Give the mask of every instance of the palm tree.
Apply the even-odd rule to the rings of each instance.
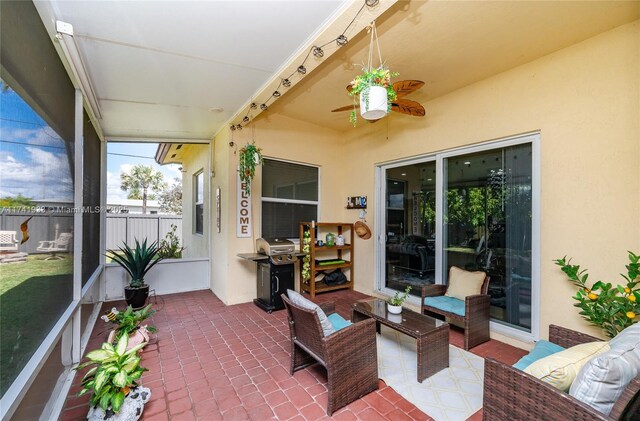
[[[142,213],[146,215],[147,200],[149,196],[149,190],[159,192],[165,188],[166,184],[164,181],[163,174],[150,166],[146,166],[141,164],[137,164],[131,169],[130,173],[121,173],[121,189],[128,192],[128,198],[133,198],[142,199],[143,206]]]

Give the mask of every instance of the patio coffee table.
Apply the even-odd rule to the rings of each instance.
[[[351,319],[353,323],[369,318],[375,319],[377,331],[380,334],[380,323],[416,339],[417,343],[417,381],[421,383],[425,379],[445,368],[449,367],[449,323],[418,313],[404,307],[401,314],[394,314],[388,313],[385,301],[380,299],[370,299],[356,302],[352,304],[352,312]]]

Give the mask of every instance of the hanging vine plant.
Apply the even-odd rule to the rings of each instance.
[[[239,160],[239,173],[241,181],[245,182],[247,187],[247,194],[250,195],[251,191],[251,182],[255,175],[256,166],[263,164],[263,157],[261,152],[261,148],[257,147],[254,143],[248,143],[240,149]]]

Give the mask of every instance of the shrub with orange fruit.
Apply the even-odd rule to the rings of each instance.
[[[610,282],[597,281],[591,287],[587,286],[588,275],[586,269],[581,270],[579,265],[572,265],[570,259],[562,258],[554,261],[568,277],[571,282],[579,288],[574,298],[577,302],[573,305],[581,309],[580,314],[592,324],[601,327],[609,337],[614,337],[621,331],[639,319],[640,311],[640,256],[629,251],[628,256],[630,263],[626,266],[627,274],[620,274],[626,280],[626,286],[620,285],[613,286]]]

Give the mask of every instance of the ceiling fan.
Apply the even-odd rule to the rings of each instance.
[[[403,97],[415,91],[423,86],[424,82],[416,80],[404,80],[393,83],[393,88],[397,94],[397,98],[391,103],[391,110],[405,114],[420,117],[425,116],[425,108],[418,102],[402,98]],[[331,112],[335,112],[348,111],[353,109],[354,105],[350,105],[331,110]],[[349,84],[346,89],[350,93],[353,88]],[[355,107],[359,109],[359,103],[356,102]],[[379,120],[368,120],[374,122]]]

